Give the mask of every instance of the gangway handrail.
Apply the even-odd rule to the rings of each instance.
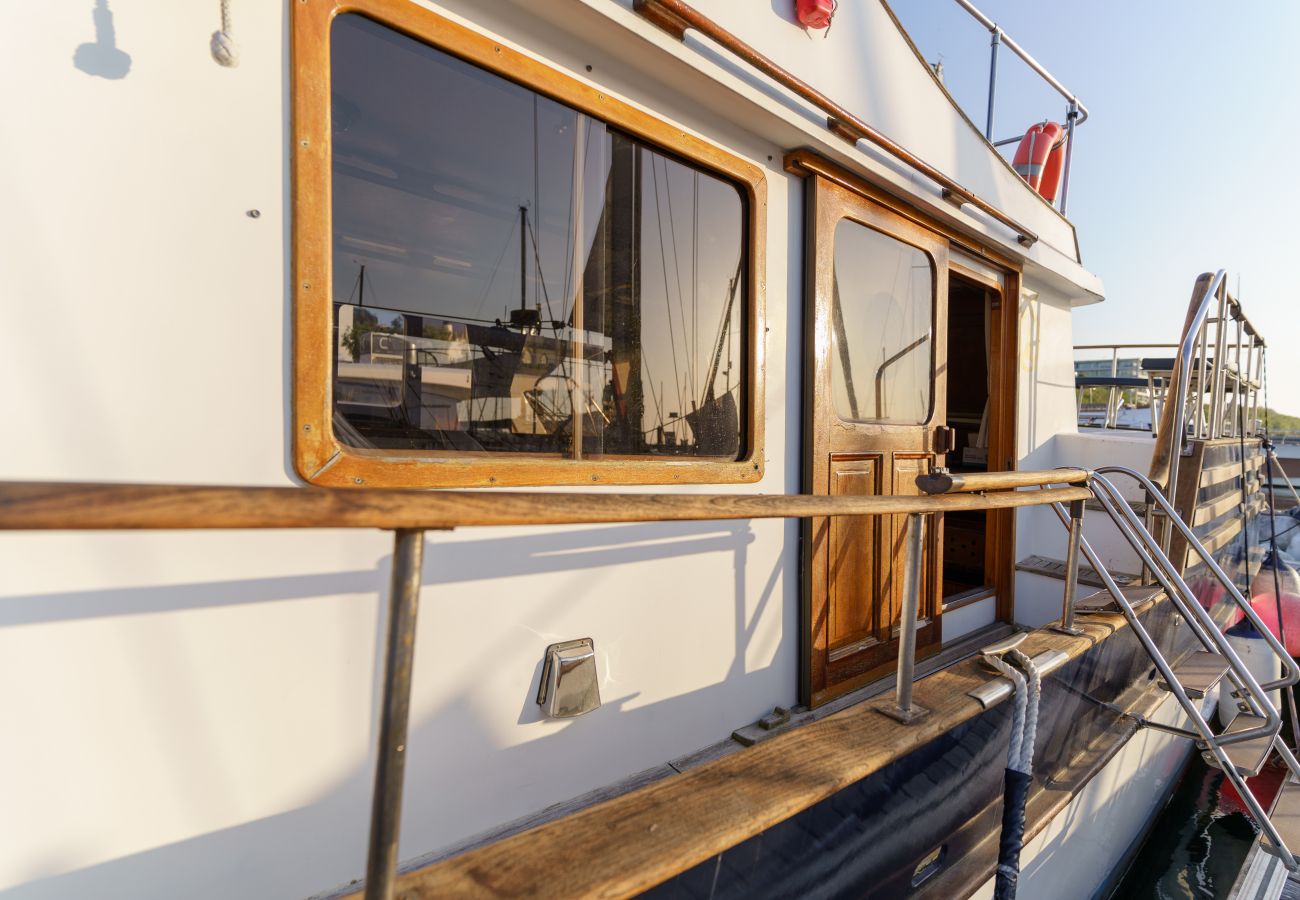
[[[1173,369],[1172,378],[1175,395],[1166,405],[1167,414],[1163,416],[1160,430],[1156,437],[1156,444],[1150,471],[1150,479],[1163,488],[1166,496],[1172,499],[1175,491],[1179,456],[1182,450],[1186,399],[1190,383],[1192,354],[1209,311],[1211,301],[1225,288],[1226,270],[1220,269],[1212,278],[1207,273],[1198,278],[1197,285],[1206,284],[1198,300],[1194,297],[1186,319]]]
[[[1168,565],[1185,596],[1179,596],[1179,591],[1160,572],[1160,565],[1152,566],[1173,605],[1187,618],[1196,637],[1208,646],[1210,642],[1218,644],[1230,670],[1229,676],[1254,711],[1263,713],[1264,723],[1237,732],[1215,735],[1200,708],[1192,702],[1169,663],[1137,616],[1136,611],[1086,539],[1079,539],[1080,549],[1093,565],[1145,652],[1164,679],[1165,684],[1192,723],[1194,731],[1136,716],[1139,725],[1185,737],[1198,738],[1240,795],[1247,809],[1273,846],[1287,868],[1294,871],[1299,864],[1266,811],[1249,788],[1224,747],[1244,740],[1243,734],[1252,738],[1270,735],[1270,750],[1276,750],[1282,757],[1292,777],[1300,777],[1300,763],[1281,738],[1279,712],[1204,609],[1190,594],[1175,568],[1105,476],[1094,471],[1088,481],[1102,507],[1134,550],[1148,563],[1160,562]],[[1076,523],[1060,504],[1052,504],[1056,516],[1073,532]],[[1159,501],[1165,500],[1148,480],[1148,491]],[[1108,467],[1112,471],[1143,477],[1123,467]],[[1199,612],[1202,628],[1192,621]],[[1226,579],[1218,569],[1215,576]]]
[[[1196,554],[1225,591],[1225,595],[1239,608],[1255,630],[1261,635],[1281,664],[1284,673],[1281,678],[1264,683],[1261,688],[1266,691],[1293,686],[1300,682],[1300,667],[1256,611],[1193,531],[1176,512],[1169,500],[1160,493],[1153,481],[1134,469],[1123,466],[1104,466],[1094,471],[1091,483],[1102,482],[1115,497],[1118,493],[1105,476],[1110,473],[1126,475],[1136,481]],[[1190,590],[1179,576],[1176,583],[1191,596]],[[1122,511],[1136,522],[1131,510],[1125,505]],[[1198,602],[1195,609],[1205,612]],[[1160,549],[1155,544],[1152,549]]]

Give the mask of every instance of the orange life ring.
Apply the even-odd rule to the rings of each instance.
[[[1013,160],[1013,167],[1040,195],[1050,202],[1054,202],[1060,185],[1065,151],[1066,135],[1062,126],[1052,122],[1044,122],[1030,126],[1018,147]]]

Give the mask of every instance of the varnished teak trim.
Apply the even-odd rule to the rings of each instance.
[[[468,29],[407,0],[299,0],[292,4],[294,386],[293,457],[297,473],[312,484],[343,487],[430,487],[606,484],[745,483],[761,480],[764,463],[764,385],[766,181],[761,168],[484,35]],[[610,124],[734,182],[747,195],[746,250],[748,256],[746,322],[747,407],[744,458],[737,460],[659,460],[647,458],[564,460],[517,454],[401,453],[358,450],[344,446],[332,433],[331,359],[332,341],[330,94],[330,26],[337,14],[359,13]]]
[[[958,205],[969,203],[1014,232],[1018,242],[1028,248],[1038,241],[1037,234],[885,135],[845,108],[695,9],[681,0],[636,0],[635,8],[653,22],[680,39],[686,28],[693,28],[776,82],[827,114],[827,127],[850,143],[866,140],[933,181]]]
[[[803,177],[816,175],[870,199],[899,215],[948,238],[952,245],[999,268],[1015,273],[1020,272],[1021,264],[1010,257],[988,248],[978,239],[918,210],[891,193],[888,184],[877,184],[871,180],[874,176],[866,170],[851,170],[827,159],[810,149],[796,149],[787,153],[783,160],[783,167],[788,173]],[[1007,296],[1019,296],[1009,291]]]
[[[924,492],[929,494],[962,493],[1064,484],[1078,484],[1086,481],[1089,473],[1084,469],[1064,468],[1055,470],[1003,472],[999,471],[967,473],[935,472],[923,474],[917,478],[917,485]]]
[[[344,528],[435,529],[475,526],[569,524],[671,521],[691,521],[944,512],[957,509],[1008,509],[1091,497],[1087,489],[1071,487],[1043,490],[943,497],[899,496],[718,495],[376,490],[358,491],[324,488],[239,487],[12,482],[0,484],[0,530],[226,529]]]

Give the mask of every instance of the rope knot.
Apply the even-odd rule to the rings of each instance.
[[[213,33],[210,45],[211,53],[215,61],[222,66],[231,68],[239,66],[239,56],[237,46],[231,34],[230,0],[221,0],[220,6],[221,16],[221,29]]]
[[[225,67],[237,67],[239,62],[238,50],[233,38],[227,33],[223,31],[218,31],[213,33],[211,40],[211,53],[216,62]]]

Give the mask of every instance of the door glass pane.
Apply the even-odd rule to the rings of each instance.
[[[357,15],[336,18],[332,34],[334,389],[336,437],[351,446],[413,450],[537,453],[566,457],[610,455],[739,458],[747,398],[744,370],[744,197],[734,184],[688,165],[557,102]]]
[[[838,417],[847,421],[921,424],[929,420],[932,390],[934,274],[930,258],[922,251],[855,222],[843,218],[836,226],[831,321],[832,344],[831,363],[833,403]]]

